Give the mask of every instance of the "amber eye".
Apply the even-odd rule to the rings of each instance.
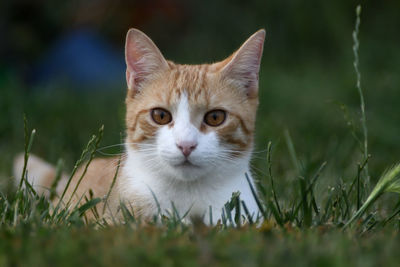
[[[155,108],[151,110],[151,116],[155,123],[156,122],[157,124],[164,125],[170,123],[172,120],[172,116],[169,111],[166,110],[161,108]]]
[[[215,127],[221,125],[225,120],[226,116],[226,112],[222,110],[213,110],[208,112],[207,112],[204,117],[204,121],[207,125]]]

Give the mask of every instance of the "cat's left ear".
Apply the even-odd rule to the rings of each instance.
[[[226,78],[235,82],[246,91],[246,94],[249,98],[258,97],[258,88],[259,72],[265,37],[265,30],[263,29],[253,34],[235,53],[228,58],[218,64],[223,65],[220,71],[224,78]]]
[[[139,92],[143,84],[150,79],[154,75],[168,68],[168,64],[158,48],[149,37],[142,32],[136,29],[130,29],[127,34],[126,39],[125,52],[126,66],[127,64],[126,76],[128,89],[133,91],[134,93]]]

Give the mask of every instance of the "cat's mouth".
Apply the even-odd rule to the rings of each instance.
[[[199,166],[194,164],[187,159],[182,162],[173,166],[177,167],[181,167],[185,168],[189,167],[193,168],[194,167],[198,168]]]

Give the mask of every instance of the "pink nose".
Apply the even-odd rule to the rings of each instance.
[[[183,141],[176,144],[177,146],[182,152],[185,157],[189,157],[189,156],[193,150],[197,147],[197,143],[195,142],[187,142]]]

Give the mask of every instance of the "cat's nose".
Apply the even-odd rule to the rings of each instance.
[[[177,147],[181,150],[182,154],[186,157],[190,157],[189,156],[193,150],[197,147],[197,143],[195,142],[189,142],[181,141],[183,142],[176,143]]]

